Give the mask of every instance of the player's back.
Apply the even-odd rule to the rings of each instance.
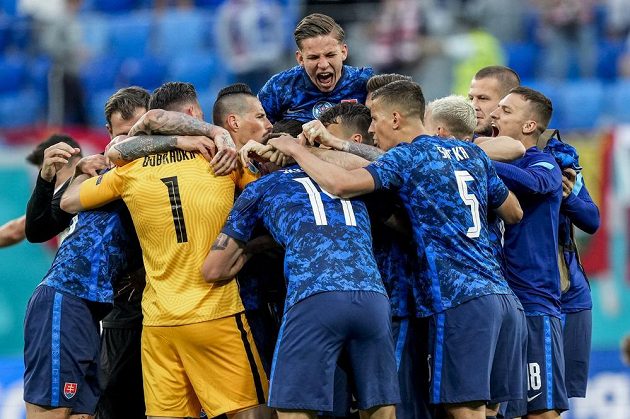
[[[489,159],[477,146],[457,140],[447,140],[438,137],[420,136],[411,143],[402,143],[371,165],[380,173],[391,170],[398,174],[389,179],[386,187],[400,190],[400,195],[410,215],[414,236],[419,246],[419,251],[424,250],[427,259],[426,270],[432,285],[417,287],[428,292],[426,299],[436,313],[473,298],[492,293],[511,293],[490,248],[486,215],[488,208],[498,207],[507,197],[507,189],[497,176]]]
[[[235,280],[209,285],[203,279],[199,270],[212,243],[216,238],[233,204],[236,174],[228,176],[215,176],[208,162],[199,154],[177,150],[148,156],[117,169],[123,185],[122,197],[130,210],[142,248],[147,278],[143,299],[144,325],[178,325],[204,321],[236,313],[243,310]]]
[[[302,299],[319,292],[352,290],[385,293],[372,252],[369,217],[364,203],[359,200],[340,199],[325,192],[298,166],[293,166],[266,176],[248,187],[239,198],[235,207],[234,217],[239,217],[239,207],[255,204],[257,208],[257,217],[262,220],[277,242],[286,247],[285,266],[285,276],[287,280],[287,298],[286,309]],[[230,216],[230,222],[236,221]],[[252,220],[242,220],[246,223]]]

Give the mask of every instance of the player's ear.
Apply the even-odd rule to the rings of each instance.
[[[533,133],[537,128],[537,124],[536,121],[532,120],[527,120],[523,125],[522,130],[524,134],[529,135]]]
[[[348,49],[347,44],[343,43],[341,47],[341,51],[342,61],[345,61],[347,57],[348,53]]]
[[[356,143],[362,143],[363,141],[363,137],[361,134],[357,133],[356,133],[351,136],[350,140]]]
[[[111,139],[113,133],[111,125],[109,123],[105,123],[107,124],[105,125]]]
[[[401,122],[401,116],[399,112],[395,111],[391,114],[391,120],[392,128],[395,130],[400,128]]]
[[[234,114],[229,114],[226,119],[227,125],[231,130],[232,131],[237,131],[239,127],[239,123],[240,123],[238,116]]]
[[[304,61],[303,56],[300,50],[298,48],[295,53],[296,60],[298,64],[299,65],[303,67],[304,65]]]

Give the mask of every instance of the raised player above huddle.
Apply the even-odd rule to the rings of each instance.
[[[284,119],[294,119],[304,122],[319,118],[322,113],[335,104],[345,101],[364,103],[366,96],[366,82],[373,74],[372,68],[360,68],[344,65],[349,49],[344,42],[345,32],[331,17],[316,13],[307,16],[297,25],[294,35],[298,49],[296,53],[297,66],[273,76],[261,89],[258,96],[269,118],[272,123]]]

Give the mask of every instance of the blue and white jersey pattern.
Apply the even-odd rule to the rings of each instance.
[[[113,293],[112,282],[130,269],[141,267],[141,253],[128,211],[125,205],[120,200],[95,210],[80,212],[75,218],[66,237],[60,246],[51,267],[41,283],[71,295],[91,301],[105,303],[113,303]]]
[[[236,202],[222,231],[227,235],[237,240],[248,241],[257,222],[261,220],[277,242],[286,248],[284,267],[287,284],[287,295],[285,311],[296,303],[313,294],[329,291],[373,291],[386,294],[372,251],[369,217],[364,203],[359,200],[339,199],[320,189],[299,166],[292,166],[268,175],[247,186]]]
[[[497,176],[491,162],[483,151],[475,145],[457,140],[448,140],[430,136],[419,136],[410,143],[401,143],[366,168],[374,178],[376,189],[386,189],[397,190],[409,214],[414,238],[418,246],[418,257],[421,262],[426,257],[423,274],[417,276],[418,283],[414,284],[418,309],[433,313],[438,313],[474,298],[490,294],[512,294],[491,251],[488,239],[487,209],[499,207],[508,196],[508,189]]]
[[[321,92],[312,82],[304,69],[300,66],[296,66],[273,76],[262,88],[258,94],[260,100],[269,120],[273,123],[283,119],[294,119],[304,123],[318,118],[323,112],[337,104],[346,101],[364,103],[367,95],[366,85],[369,78],[374,74],[373,69],[368,67],[360,68],[344,65],[342,75],[334,89],[330,92]]]

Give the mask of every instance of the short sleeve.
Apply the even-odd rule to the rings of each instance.
[[[410,158],[411,157],[408,149],[399,146],[390,150],[375,161],[364,168],[371,174],[374,179],[375,185],[375,190],[386,189],[393,190],[397,190],[401,188],[404,182],[406,172],[405,167],[411,167],[412,162]]]
[[[79,194],[81,206],[85,209],[91,209],[100,207],[110,202],[120,198],[123,185],[123,180],[117,168],[106,173],[87,180],[81,184]]]
[[[261,198],[261,189],[253,186],[246,188],[236,201],[230,213],[222,230],[223,233],[237,240],[245,242],[249,241],[256,225],[260,217],[259,210],[259,202]]]

